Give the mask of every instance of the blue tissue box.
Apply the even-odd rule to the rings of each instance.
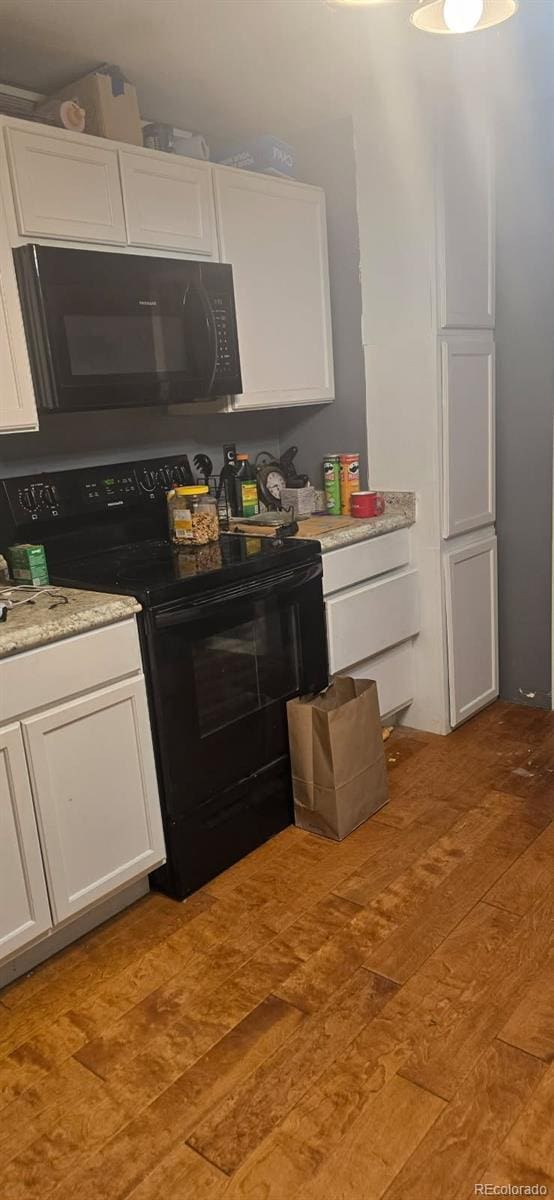
[[[271,135],[262,135],[252,140],[242,143],[230,144],[218,155],[217,160],[221,164],[260,172],[291,177],[294,173],[295,163],[294,148],[289,144]]]

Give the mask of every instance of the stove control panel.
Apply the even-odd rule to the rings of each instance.
[[[10,478],[0,481],[0,515],[4,525],[6,513],[9,509],[9,524],[16,529],[34,523],[57,523],[60,519],[98,512],[148,506],[154,501],[161,501],[172,487],[193,484],[194,478],[186,455],[140,461],[80,468],[43,475]]]

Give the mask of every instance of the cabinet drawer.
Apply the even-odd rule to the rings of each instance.
[[[125,243],[126,234],[117,155],[116,151],[90,144],[81,135],[78,140],[67,134],[36,132],[10,128],[7,132],[10,162],[19,229],[22,235],[37,235],[81,241],[94,241],[104,243]]]
[[[101,629],[88,632],[53,644],[28,651],[0,661],[0,722],[5,722],[23,714],[61,701],[142,669],[137,627],[134,618]]]
[[[361,542],[324,553],[322,557],[323,565],[323,587],[325,595],[344,589],[405,565],[409,562],[409,530],[402,529],[365,542]]]
[[[393,577],[375,581],[336,595],[326,601],[326,609],[329,649],[330,671],[335,673],[369,658],[417,633],[419,628],[418,572],[413,570],[399,573]]]
[[[407,706],[414,699],[414,655],[412,642],[408,641],[342,672],[353,676],[368,679],[373,679],[377,682],[380,713],[383,718]]]

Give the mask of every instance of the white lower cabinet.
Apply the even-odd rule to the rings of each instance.
[[[136,622],[132,619],[0,661],[0,694],[6,693],[10,723],[0,727],[0,962],[55,932],[58,928],[148,874],[166,859],[144,677],[141,673]],[[73,693],[69,688],[66,673],[68,650],[73,652]],[[28,686],[32,677],[42,684],[36,690]],[[30,703],[39,711],[22,711]]]
[[[419,632],[419,573],[410,566],[410,530],[404,529],[323,553],[323,584],[326,614],[330,674],[344,674],[373,679],[377,682],[381,717],[387,717],[407,707],[414,698],[413,640]]]
[[[50,928],[52,923],[37,828],[35,818],[20,727],[16,723],[0,729],[0,961],[33,942]]]
[[[450,711],[451,726],[457,726],[496,698],[498,693],[497,543],[494,534],[477,540],[469,540],[455,549],[449,549],[444,556]]]
[[[75,700],[22,722],[44,848],[50,896],[55,920],[60,922],[110,893],[115,888],[158,865],[164,856],[163,837],[152,754],[145,754],[150,736],[143,678],[116,684],[84,699]]]

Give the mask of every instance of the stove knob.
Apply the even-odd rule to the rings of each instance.
[[[19,491],[18,498],[21,506],[33,515],[39,507],[39,503],[34,485],[29,485]]]
[[[54,485],[45,485],[42,494],[42,507],[56,510],[59,508],[59,504],[56,491]]]

